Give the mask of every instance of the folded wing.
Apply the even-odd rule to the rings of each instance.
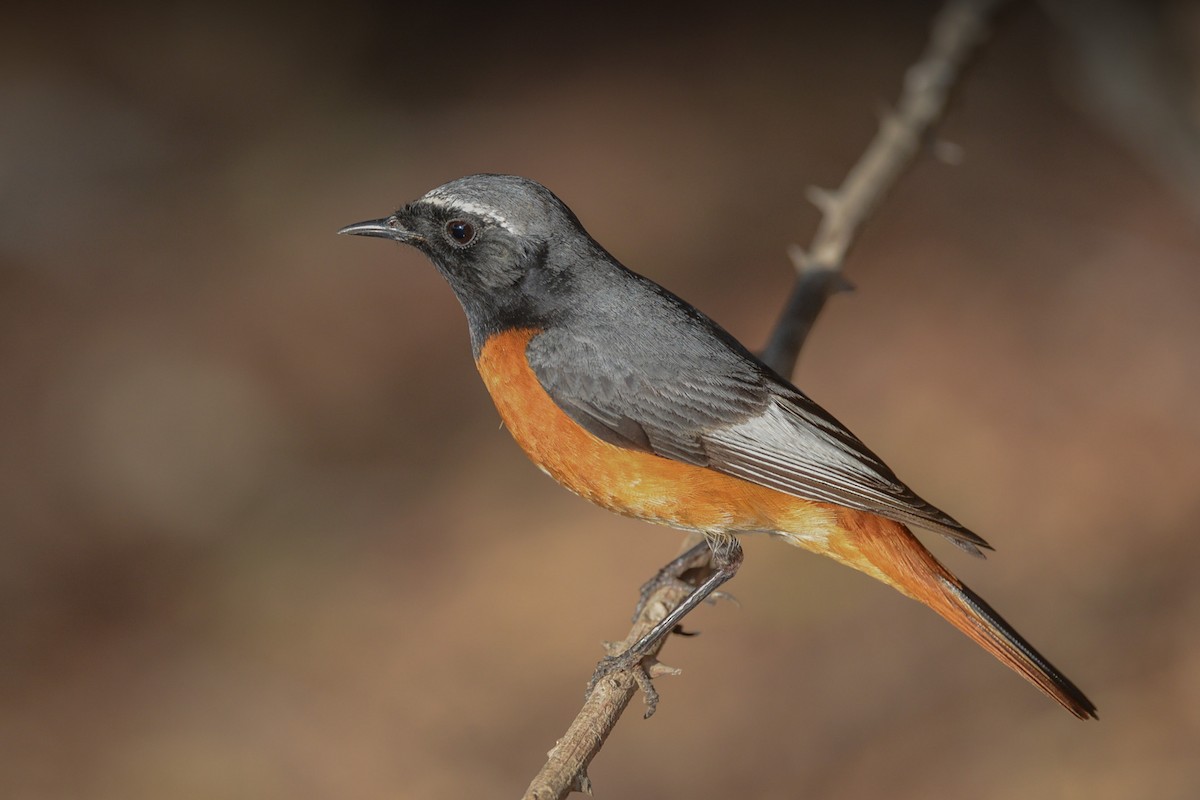
[[[697,336],[666,348],[628,338],[600,349],[583,338],[548,332],[532,339],[526,357],[543,387],[560,408],[585,429],[610,443],[709,468],[804,499],[837,504],[937,531],[976,556],[989,544],[945,513],[918,497],[856,436],[806,396],[728,340]]]
[[[809,399],[799,392],[776,394],[764,411],[739,423],[710,430],[701,436],[711,468],[798,497],[846,506],[939,532],[970,553],[980,555],[979,547],[990,548],[986,541],[913,492],[863,443]]]

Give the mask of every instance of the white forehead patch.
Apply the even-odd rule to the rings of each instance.
[[[503,228],[514,235],[520,234],[517,227],[502,215],[493,209],[475,202],[460,199],[435,189],[425,195],[416,202],[418,202],[453,210],[459,210],[463,212],[478,216]]]

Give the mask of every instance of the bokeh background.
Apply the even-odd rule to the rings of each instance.
[[[6,9],[0,52],[0,796],[14,799],[517,797],[576,711],[603,640],[623,636],[638,586],[677,551],[679,534],[605,514],[561,490],[527,463],[504,431],[474,371],[459,308],[432,268],[411,250],[333,234],[343,224],[380,216],[442,182],[473,171],[520,172],[552,186],[617,257],[689,298],[754,347],[763,342],[791,282],[784,247],[810,239],[818,219],[805,187],[836,185],[865,145],[923,45],[936,3],[743,4],[658,11],[646,5],[456,6],[350,1],[323,10],[290,4],[164,3]],[[1200,795],[1200,413],[1200,183],[1196,157],[1200,19],[1195,3],[1053,3],[1015,5],[958,94],[939,140],[873,218],[846,266],[859,291],[832,301],[802,357],[796,381],[864,438],[915,488],[993,541],[998,552],[980,563],[934,541],[935,550],[1095,699],[1102,721],[1080,724],[926,610],[857,574],[774,542],[751,540],[732,604],[702,608],[689,623],[704,635],[669,643],[663,658],[685,673],[658,683],[664,701],[652,721],[625,718],[590,771],[599,797],[1192,798]]]

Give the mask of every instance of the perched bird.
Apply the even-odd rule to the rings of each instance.
[[[855,435],[703,313],[659,285],[623,266],[587,233],[573,212],[543,185],[517,176],[482,174],[458,179],[430,191],[386,218],[347,226],[340,233],[379,237],[410,245],[424,253],[449,283],[466,313],[476,365],[508,430],[537,466],[575,493],[618,513],[702,534],[713,552],[715,572],[677,610],[614,662],[636,666],[654,640],[670,632],[685,613],[735,572],[742,557],[736,534],[764,532],[864,572],[929,607],[1081,719],[1096,717],[1095,705],[995,612],[932,556],[907,527],[912,524],[939,533],[974,555],[990,545],[951,517],[915,494]]]

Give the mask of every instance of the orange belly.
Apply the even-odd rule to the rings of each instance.
[[[671,526],[713,534],[756,531],[804,531],[823,539],[837,527],[835,507],[803,500],[705,468],[618,446],[603,441],[576,424],[548,395],[529,366],[525,353],[528,343],[539,331],[523,328],[497,334],[485,343],[476,364],[507,428],[536,465],[573,492],[614,512]]]

